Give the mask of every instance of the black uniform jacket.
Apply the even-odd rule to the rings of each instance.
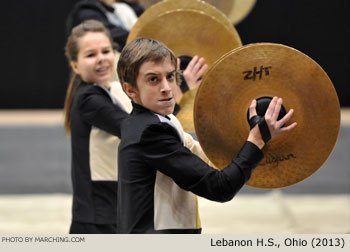
[[[168,118],[160,116],[137,104],[133,104],[133,111],[130,117],[123,121],[121,131],[123,136],[119,146],[118,169],[118,204],[117,225],[120,233],[195,233],[196,230],[188,228],[181,230],[160,223],[161,229],[155,229],[157,218],[155,214],[155,204],[156,200],[155,192],[157,171],[169,177],[180,187],[185,190],[214,201],[224,202],[231,200],[250,177],[253,169],[257,166],[263,155],[260,149],[250,142],[246,142],[239,153],[226,168],[220,171],[209,166],[185,147],[176,129]],[[182,207],[174,204],[172,208],[174,212]],[[174,195],[162,195],[165,199]]]
[[[71,110],[71,120],[70,124],[71,130],[72,171],[73,194],[73,221],[79,222],[101,224],[116,224],[117,186],[117,147],[119,143],[121,134],[120,129],[121,121],[130,115],[127,113],[110,94],[108,90],[98,85],[90,83],[83,83],[77,88]]]

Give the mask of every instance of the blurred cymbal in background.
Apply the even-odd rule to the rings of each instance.
[[[256,2],[256,0],[204,0],[204,2],[206,2],[213,6],[214,6],[221,11],[228,17],[232,24],[236,25],[237,24],[242,21],[245,17],[247,17],[254,7]],[[144,6],[147,9],[151,7],[153,5],[163,1],[157,0],[142,0],[141,2]]]

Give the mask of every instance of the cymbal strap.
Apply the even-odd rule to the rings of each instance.
[[[254,128],[258,123],[259,130],[263,140],[265,143],[266,144],[271,138],[271,134],[270,132],[264,116],[262,116],[254,115],[253,117],[249,119],[249,121],[250,129]]]
[[[261,117],[257,115],[253,115],[255,116],[252,116],[249,120],[250,129],[253,129],[256,125],[257,124],[258,124],[261,119]]]
[[[262,136],[263,140],[265,143],[265,144],[271,139],[271,135],[267,124],[265,118],[266,117],[262,117],[262,118],[258,124],[261,136]]]

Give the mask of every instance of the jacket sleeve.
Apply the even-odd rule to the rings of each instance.
[[[249,179],[254,168],[257,166],[263,155],[260,149],[250,142],[246,142],[238,154],[227,167],[220,171],[208,165],[202,160],[183,145],[170,125],[161,124],[152,125],[145,130],[142,136],[141,143],[141,147],[145,162],[151,167],[161,172],[170,177],[183,189],[193,192],[193,193],[211,200],[222,202],[231,200],[234,196]]]
[[[120,129],[122,120],[128,117],[128,113],[120,107],[112,102],[109,97],[103,94],[93,93],[87,93],[80,97],[78,106],[81,113],[82,118],[91,125],[110,133],[111,134],[116,136],[121,137],[121,131]]]

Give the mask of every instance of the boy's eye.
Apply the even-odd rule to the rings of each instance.
[[[148,79],[150,80],[149,81],[153,83],[157,81],[159,79],[156,77],[152,77]]]
[[[106,54],[110,53],[112,51],[108,49],[106,50],[104,50],[103,53]]]
[[[86,57],[94,57],[95,54],[91,53],[89,54],[87,54]]]
[[[169,74],[168,74],[167,78],[170,79],[174,79],[175,78],[175,74],[173,73]]]

